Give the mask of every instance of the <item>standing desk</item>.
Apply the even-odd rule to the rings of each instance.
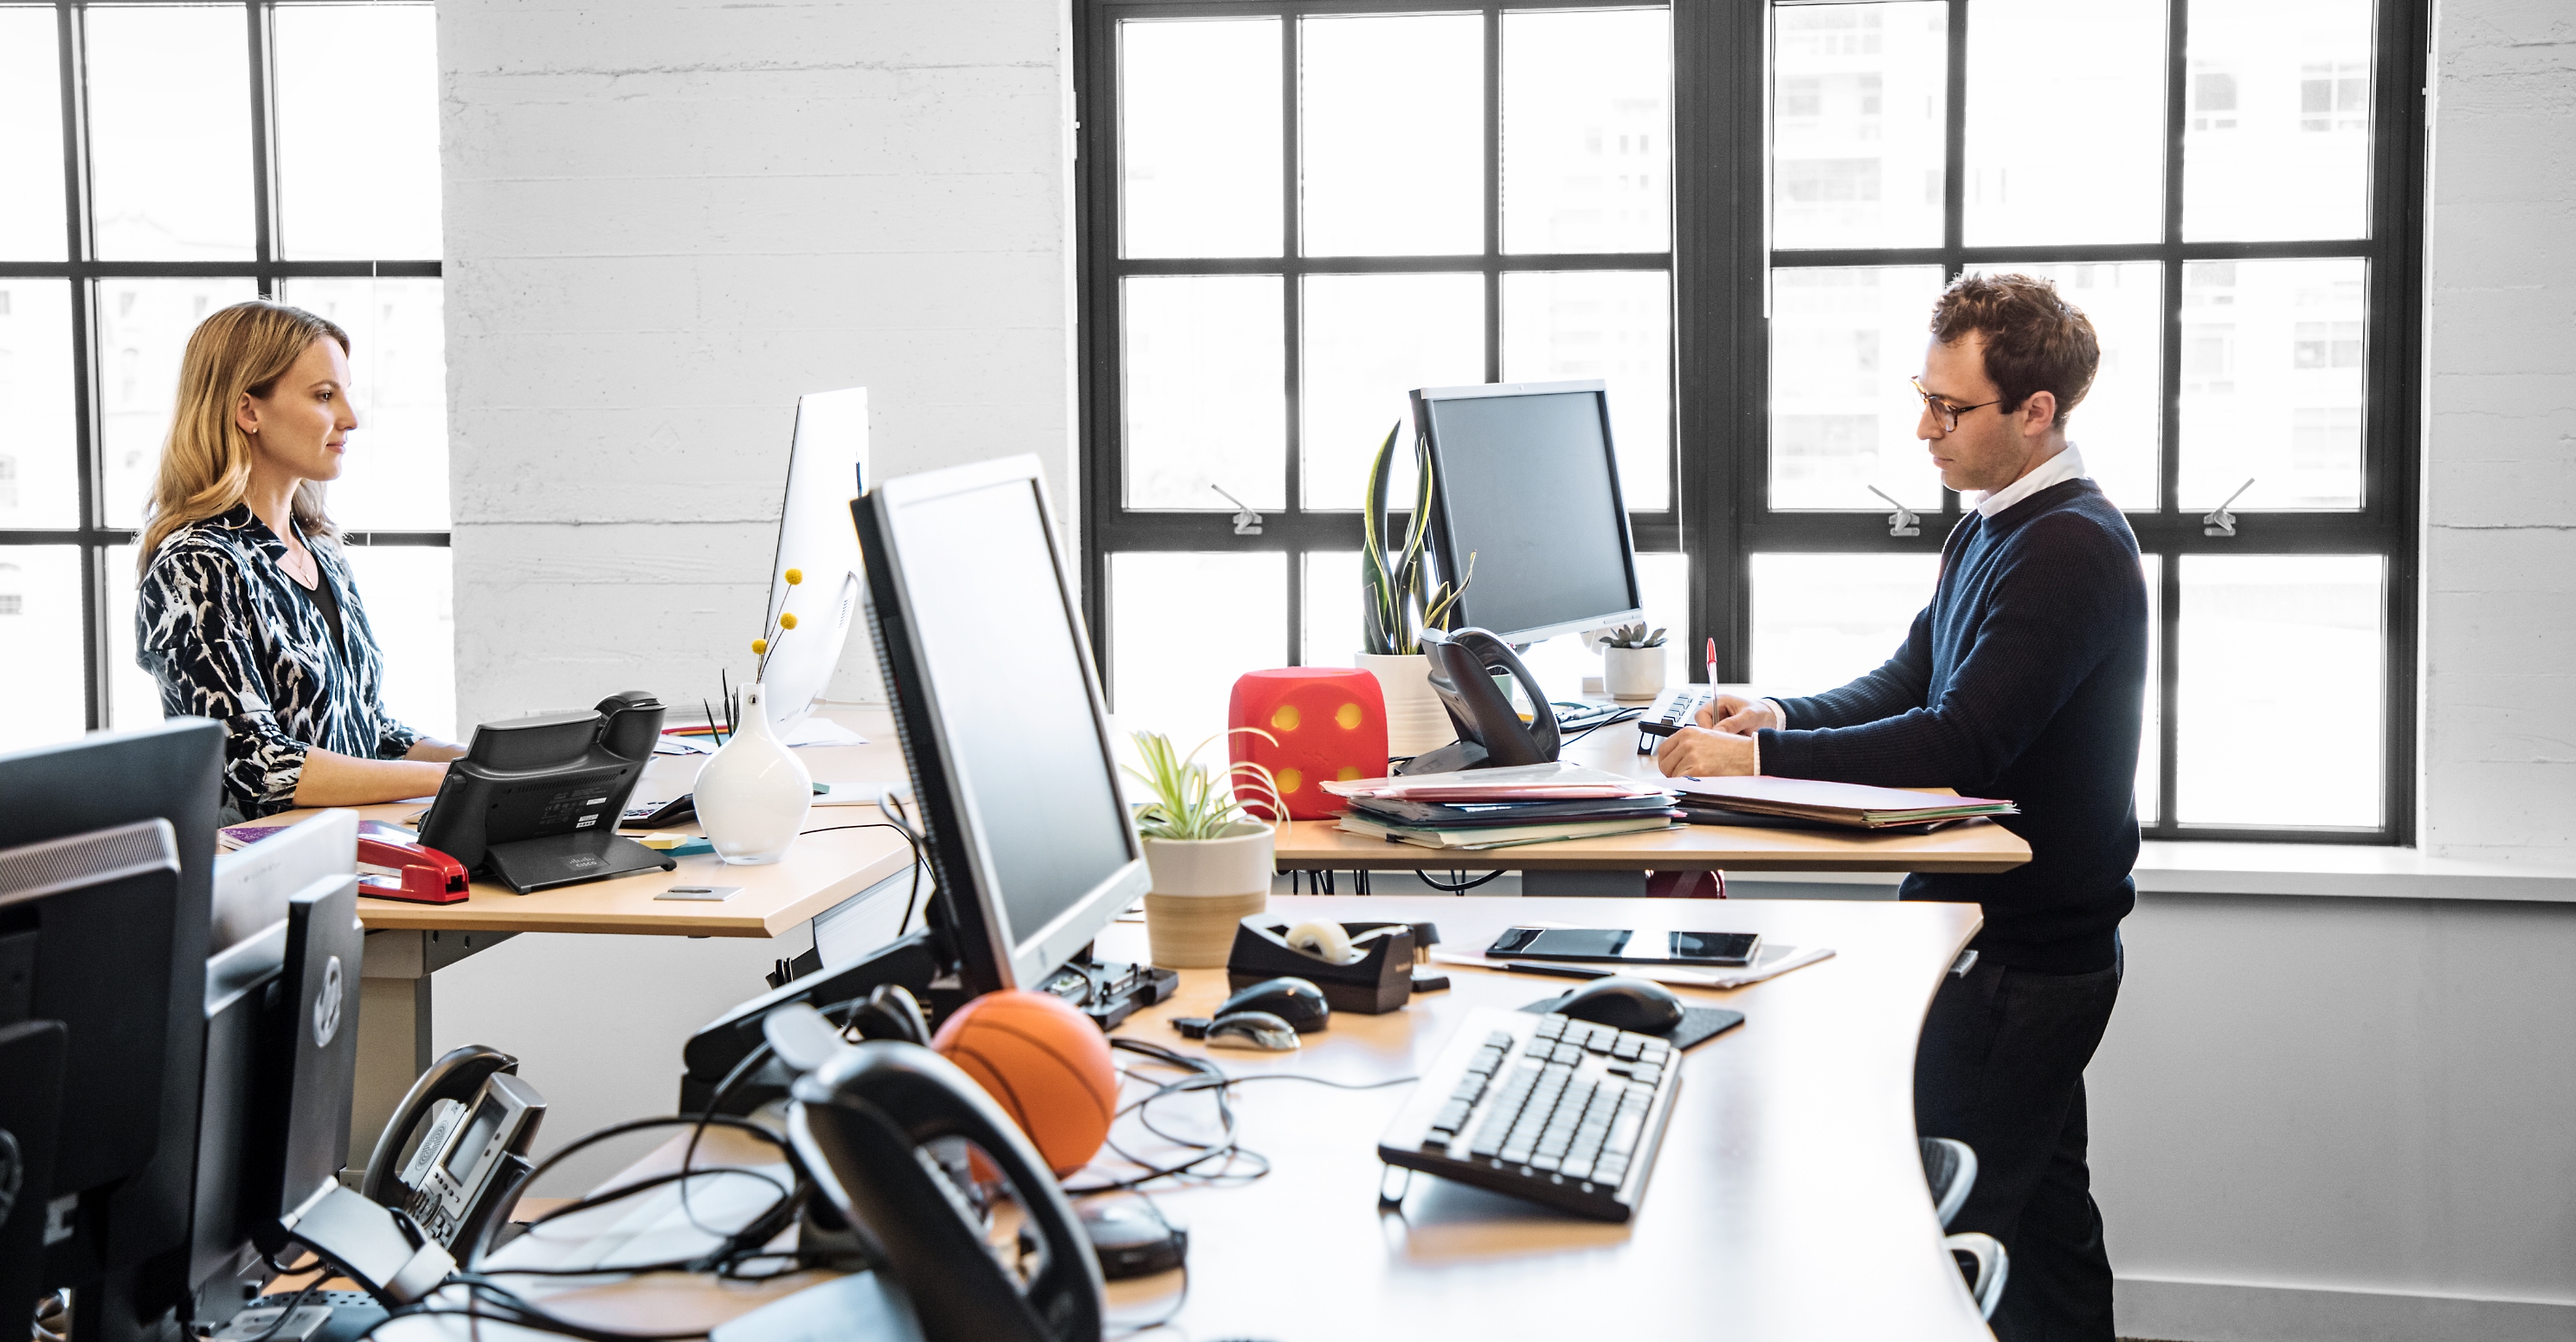
[[[1914,1134],[1911,1075],[1921,1023],[1941,976],[1981,924],[1975,906],[1814,901],[1494,900],[1410,896],[1375,900],[1372,916],[1436,921],[1447,945],[1484,944],[1510,921],[1537,918],[1673,931],[1687,927],[1759,931],[1770,941],[1835,947],[1835,958],[1732,993],[1681,990],[1687,1000],[1744,1011],[1747,1023],[1684,1054],[1678,1100],[1636,1219],[1624,1226],[1591,1221],[1418,1174],[1396,1213],[1381,1212],[1375,1140],[1410,1092],[1404,1086],[1353,1092],[1282,1080],[1235,1089],[1242,1144],[1270,1159],[1274,1173],[1254,1183],[1157,1192],[1158,1205],[1189,1232],[1188,1291],[1175,1336],[1282,1340],[1645,1337],[1984,1339],[1989,1336],[1942,1242]],[[1411,1076],[1433,1059],[1470,1009],[1535,1002],[1562,989],[1542,979],[1448,966],[1455,987],[1382,1017],[1340,1013],[1297,1054],[1208,1052],[1234,1077],[1284,1073],[1363,1083]],[[550,1290],[546,1306],[597,1325],[636,1330],[710,1326],[817,1279],[812,1273],[757,1289],[665,1274],[610,1282],[511,1280],[513,1289]],[[669,1188],[541,1229],[499,1261],[556,1261],[584,1235],[602,1246],[580,1263],[615,1262],[661,1198],[667,1219],[679,1215]],[[1222,970],[1189,970],[1177,999],[1131,1018],[1118,1032],[1201,1053],[1166,1027],[1171,1014],[1206,1014],[1226,990]],[[1179,1292],[1181,1273],[1110,1285],[1113,1325],[1158,1317]],[[767,1164],[777,1159],[749,1141],[711,1133],[700,1162]],[[1285,919],[1349,914],[1345,900],[1275,897],[1270,912]],[[1164,1127],[1197,1133],[1208,1104],[1189,1098],[1156,1113]],[[1123,923],[1102,939],[1106,955],[1142,953],[1142,926]],[[676,1167],[677,1141],[610,1182]],[[1130,1116],[1116,1138],[1141,1157],[1158,1149]],[[429,1337],[427,1320],[386,1336]]]

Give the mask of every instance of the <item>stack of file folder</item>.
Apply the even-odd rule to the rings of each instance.
[[[1926,831],[1963,820],[2019,813],[2012,801],[1917,792],[1910,790],[1814,780],[1756,776],[1717,778],[1682,777],[1669,780],[1684,816],[1695,823],[1737,825],[1787,824],[1791,826]]]
[[[1658,783],[1571,764],[1553,763],[1405,777],[1325,782],[1322,786],[1348,803],[1336,827],[1347,832],[1438,849],[1475,850],[1670,828],[1680,816],[1673,794]]]

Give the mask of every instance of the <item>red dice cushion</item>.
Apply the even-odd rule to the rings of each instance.
[[[1258,728],[1276,742],[1243,731],[1230,734],[1232,761],[1257,763],[1270,770],[1292,819],[1323,819],[1340,809],[1340,800],[1318,786],[1321,781],[1384,777],[1387,763],[1386,712],[1381,684],[1371,672],[1353,668],[1299,667],[1250,672],[1233,686],[1228,726]],[[1267,798],[1258,798],[1258,784],[1238,779],[1236,793],[1256,815],[1269,819]]]

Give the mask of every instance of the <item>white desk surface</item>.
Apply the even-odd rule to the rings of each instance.
[[[1921,1020],[1941,974],[1980,924],[1973,906],[1810,902],[1299,897],[1271,901],[1279,916],[1434,919],[1449,947],[1481,945],[1512,919],[1547,919],[1659,929],[1757,930],[1774,942],[1834,946],[1836,958],[1742,990],[1684,996],[1745,1012],[1748,1022],[1686,1054],[1679,1100],[1638,1218],[1621,1227],[1417,1175],[1400,1215],[1378,1211],[1375,1141],[1408,1090],[1344,1091],[1286,1081],[1238,1088],[1243,1143],[1271,1159],[1274,1173],[1254,1184],[1164,1191],[1157,1202],[1191,1233],[1189,1294],[1172,1336],[1263,1339],[1656,1337],[1981,1339],[1989,1336],[1941,1243],[1912,1128],[1912,1063]],[[1299,1054],[1214,1053],[1237,1077],[1280,1072],[1363,1082],[1408,1076],[1438,1053],[1458,1019],[1477,1006],[1517,1006],[1560,990],[1534,978],[1451,968],[1455,987],[1386,1016],[1340,1015]],[[603,1284],[552,1283],[547,1305],[595,1324],[622,1328],[704,1326],[755,1308],[809,1278],[757,1289],[668,1275]],[[1179,998],[1131,1021],[1120,1032],[1198,1052],[1164,1027],[1164,1016],[1205,1012],[1225,990],[1221,971],[1188,971]],[[1112,1325],[1157,1317],[1180,1285],[1178,1273],[1111,1285]],[[660,1252],[640,1205],[612,1237],[636,1252]],[[1121,924],[1102,940],[1106,956],[1142,951],[1142,927]],[[554,1245],[515,1244],[503,1257],[576,1251],[556,1229]],[[1153,1142],[1128,1119],[1119,1140],[1144,1155]],[[1206,1107],[1195,1100],[1157,1116],[1178,1126]],[[714,1147],[717,1158],[759,1160],[758,1147]],[[671,1166],[668,1148],[619,1178]]]

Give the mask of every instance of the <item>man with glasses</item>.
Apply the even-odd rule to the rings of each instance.
[[[1753,701],[1722,695],[1657,752],[1666,775],[1770,775],[1896,786],[1938,786],[2016,801],[2021,813],[2000,822],[2031,844],[2031,862],[2001,875],[1911,874],[1900,898],[1980,903],[1985,922],[1967,957],[1945,978],[1926,1019],[1916,1072],[1919,1131],[1968,1142],[1980,1160],[1973,1191],[1951,1228],[1987,1232],[2007,1245],[2010,1271],[1992,1326],[2001,1340],[2113,1339],[2111,1273],[2089,1184],[2083,1072],[2106,1026],[2122,972],[2118,924],[2132,906],[2139,833],[2133,797],[2147,661],[2146,597],[2134,534],[2086,473],[2065,425],[2093,381],[2100,355],[2092,324],[2045,280],[2005,275],[1962,277],[1938,299],[1917,391],[1925,406],[1916,429],[1944,483],[1971,505],[1945,542],[1937,587],[1902,646],[1882,667],[1843,687],[1807,697]]]

